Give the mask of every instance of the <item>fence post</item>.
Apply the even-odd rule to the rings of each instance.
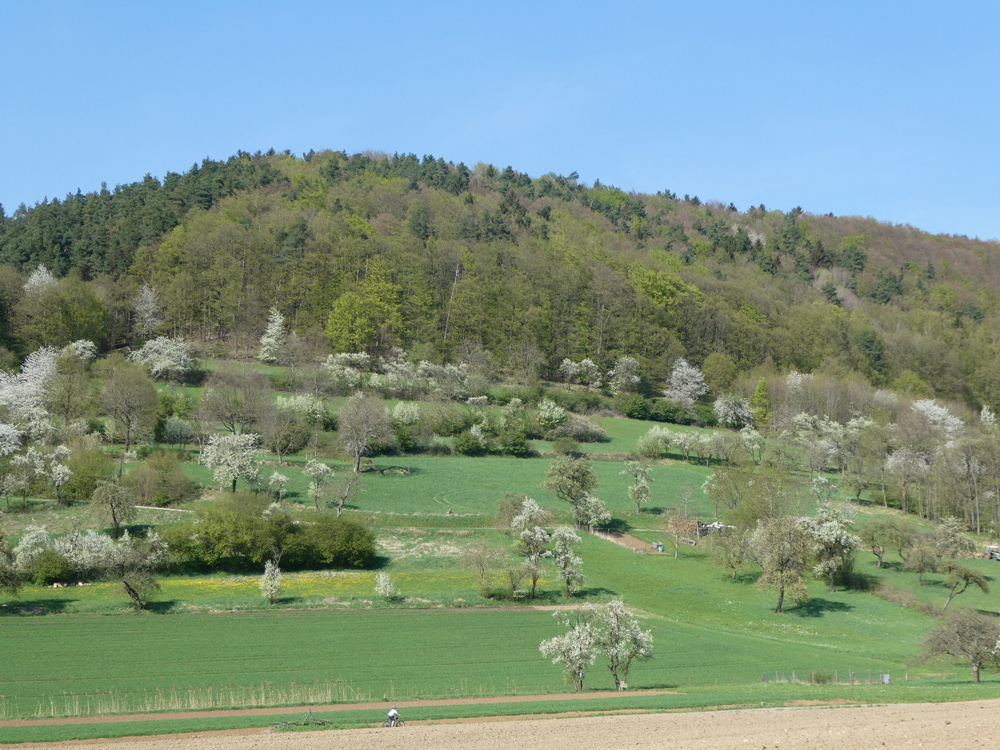
[[[835,684],[839,683],[839,671],[837,670],[835,670]]]
[[[761,683],[764,683],[765,681],[765,674],[763,671],[762,674]]]
[[[796,682],[796,674],[794,670],[792,672],[792,681],[793,683]]]
[[[777,669],[775,672],[775,682],[777,683],[779,680],[779,674]]]
[[[849,672],[849,682],[852,686],[854,683],[854,675],[852,670],[850,671]]]
[[[868,673],[868,684],[871,684],[871,671],[869,668]]]

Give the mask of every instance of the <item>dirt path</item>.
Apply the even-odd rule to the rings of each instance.
[[[650,543],[641,540],[631,535],[623,533],[611,533],[594,530],[593,535],[605,540],[619,545],[640,553],[649,554],[663,554],[656,551]]]
[[[771,709],[609,716],[551,720],[522,720],[416,725],[395,729],[370,729],[287,733],[268,730],[228,731],[176,736],[5,746],[5,750],[47,747],[63,750],[279,750],[317,750],[335,747],[339,750],[419,750],[425,748],[439,750],[596,750],[675,748],[682,750],[770,749],[849,750],[855,748],[948,748],[991,747],[995,745],[995,717],[1000,709],[1000,700],[945,704],[911,704],[869,707]]]

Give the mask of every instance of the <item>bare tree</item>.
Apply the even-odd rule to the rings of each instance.
[[[201,403],[201,411],[204,418],[220,422],[224,428],[235,435],[247,432],[256,432],[259,424],[272,409],[272,387],[269,379],[261,373],[232,366],[219,367],[207,381]]]
[[[122,525],[128,524],[135,520],[137,516],[134,497],[128,489],[116,483],[100,481],[91,498],[91,514],[98,523],[106,523],[112,525],[115,540],[119,538]]]
[[[380,401],[358,393],[348,400],[341,409],[338,419],[338,431],[340,439],[345,448],[354,458],[354,474],[359,474],[362,457],[367,455],[378,445],[388,445],[393,440],[394,430],[391,415]]]
[[[125,454],[129,451],[136,435],[154,426],[159,401],[153,382],[143,370],[136,366],[121,366],[109,375],[101,392],[100,401],[106,415],[110,417],[115,425],[119,426],[125,431]],[[121,476],[126,455],[123,453],[119,468],[119,476]]]

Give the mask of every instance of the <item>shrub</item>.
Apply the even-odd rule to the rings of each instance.
[[[657,421],[675,424],[688,425],[693,424],[695,420],[688,410],[684,405],[668,399],[658,399],[652,405],[650,411],[650,418]]]
[[[564,424],[548,432],[548,439],[553,441],[562,437],[568,437],[582,443],[607,442],[606,431],[595,423],[584,417],[569,413]]]
[[[696,422],[699,426],[706,427],[714,427],[718,425],[718,419],[712,404],[697,403],[694,408],[696,417]]]
[[[29,571],[32,582],[39,586],[48,586],[54,583],[66,583],[74,579],[74,570],[72,564],[62,555],[51,549],[45,549],[33,558]]]
[[[628,418],[644,420],[648,418],[650,414],[651,408],[649,401],[640,394],[636,393],[618,397],[616,400],[618,409]]]
[[[452,444],[452,451],[457,454],[471,456],[480,456],[486,454],[487,449],[471,431],[467,430],[453,437]]]
[[[306,537],[312,549],[313,559],[309,562],[317,562],[336,567],[361,568],[369,567],[375,558],[377,547],[375,537],[371,530],[356,521],[324,515],[318,521],[307,528]]]
[[[553,442],[552,447],[555,452],[561,455],[574,455],[579,453],[579,442],[570,437],[564,436],[556,438]]]

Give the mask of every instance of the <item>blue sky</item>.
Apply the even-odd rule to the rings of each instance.
[[[0,46],[0,201],[6,210],[75,192],[186,170],[205,157],[224,159],[239,150],[387,150],[513,167],[534,176],[554,172],[644,192],[667,189],[729,204],[867,216],[932,232],[1000,238],[1000,163],[996,136],[1000,113],[1000,4],[897,2],[778,3],[682,2],[281,2],[8,2],[3,5],[4,34]]]

